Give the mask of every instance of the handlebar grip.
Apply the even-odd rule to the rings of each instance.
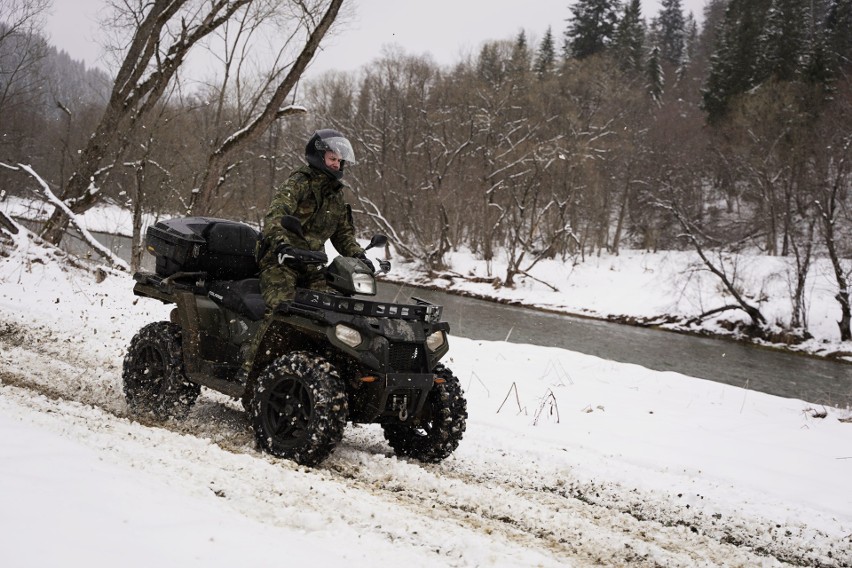
[[[313,251],[305,249],[300,249],[287,245],[278,249],[277,254],[278,263],[283,264],[290,262],[295,262],[319,264],[323,264],[327,263],[328,258],[324,251]]]

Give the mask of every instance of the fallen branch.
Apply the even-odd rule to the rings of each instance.
[[[111,251],[100,243],[79,221],[77,217],[65,203],[52,192],[45,181],[29,166],[21,164],[16,167],[5,166],[14,170],[23,171],[27,173],[35,179],[41,188],[42,192],[49,202],[63,211],[63,212],[80,233],[84,241],[102,257],[105,259],[110,266],[126,272],[130,270],[128,265]]]
[[[50,257],[60,260],[65,265],[87,272],[93,272],[91,265],[87,265],[76,257],[70,254],[53,244],[46,241],[23,226],[11,220],[17,230],[16,233],[8,233],[11,240],[10,245],[20,248],[25,241],[47,250]],[[106,275],[106,271],[100,266],[94,270],[97,281],[101,282]],[[28,262],[39,262],[44,263],[44,259],[39,257],[35,257]],[[0,232],[4,237],[8,234],[5,232]],[[0,212],[0,216],[4,215]]]
[[[705,318],[711,315],[727,311],[736,310],[741,310],[742,306],[729,304],[710,310],[706,311],[687,321],[687,325],[689,325],[700,322]]]
[[[4,213],[0,211],[0,226],[6,230],[13,235],[18,234],[19,230],[18,225]]]
[[[520,271],[520,274],[522,274],[548,287],[553,291],[555,292],[559,292],[558,288],[544,281],[533,276],[526,271]]]

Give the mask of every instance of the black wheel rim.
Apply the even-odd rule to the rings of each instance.
[[[405,426],[403,428],[407,429],[411,436],[418,439],[426,439],[431,436],[435,426],[433,419],[435,414],[434,403],[430,400],[424,410],[424,414],[423,416],[417,425]]]
[[[430,396],[424,409],[424,415],[419,427],[418,435],[424,438],[427,438],[431,436],[435,427],[434,417],[440,415],[439,407],[439,403],[435,400],[434,396]]]
[[[314,415],[310,392],[302,382],[294,378],[288,378],[278,382],[269,393],[264,415],[270,433],[274,438],[276,442],[283,443],[304,438]]]

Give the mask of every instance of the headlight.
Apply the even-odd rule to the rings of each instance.
[[[352,278],[353,286],[356,293],[368,295],[376,295],[376,288],[375,279],[372,275],[364,273],[353,273]]]
[[[440,348],[444,344],[445,340],[443,331],[436,331],[428,336],[426,340],[426,345],[430,351],[434,352]]]
[[[335,326],[335,336],[342,342],[350,347],[354,348],[361,344],[362,340],[362,336],[357,330],[341,324]]]

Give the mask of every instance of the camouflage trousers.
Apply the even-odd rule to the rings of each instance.
[[[272,314],[278,305],[293,300],[297,287],[323,291],[329,291],[325,277],[325,266],[319,266],[319,270],[313,265],[303,265],[295,266],[279,265],[277,261],[269,262],[268,257],[273,255],[267,255],[261,263],[260,283],[261,293],[267,306],[265,317],[260,327],[243,352],[244,362],[242,367],[245,375],[247,377],[256,353],[262,339],[272,320]]]
[[[268,307],[274,310],[280,303],[290,301],[294,298],[296,287],[306,288],[325,292],[329,289],[326,282],[324,266],[306,265],[295,266],[279,265],[277,263],[271,266],[261,268],[260,283],[261,292]]]

